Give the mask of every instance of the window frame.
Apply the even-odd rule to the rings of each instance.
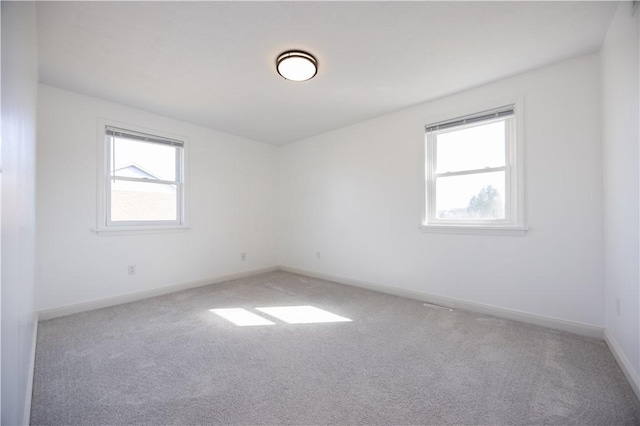
[[[94,231],[100,235],[124,235],[179,231],[189,228],[187,224],[187,185],[186,172],[188,167],[187,162],[187,148],[188,142],[186,137],[173,134],[164,131],[143,128],[138,126],[109,120],[98,119],[98,159],[97,182],[97,225]],[[180,149],[176,149],[176,172],[175,181],[156,180],[123,176],[117,177],[111,176],[111,136],[107,133],[109,128],[120,130],[127,133],[147,136],[158,141],[149,140],[148,142],[160,144],[164,141],[175,143]],[[114,179],[118,181],[127,181],[156,184],[176,185],[176,220],[132,221],[111,221],[111,185]],[[181,148],[177,145],[181,143]]]
[[[524,224],[523,140],[522,109],[522,97],[514,101],[499,103],[474,109],[473,113],[466,110],[466,114],[449,115],[449,119],[436,121],[425,127],[423,144],[424,154],[422,159],[424,167],[423,181],[423,216],[420,228],[423,232],[519,236],[525,236],[527,229]],[[475,175],[504,170],[505,174],[505,219],[437,219],[435,209],[436,194],[435,185],[438,177],[462,175]],[[505,142],[505,166],[488,169],[470,169],[456,172],[436,173],[437,153],[436,135],[471,128],[483,124],[505,120],[507,140]],[[514,113],[507,117],[494,117],[448,127],[431,132],[426,129],[446,123],[452,123],[506,109],[513,106]]]

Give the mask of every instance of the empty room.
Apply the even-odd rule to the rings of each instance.
[[[1,1],[1,9],[1,345],[1,425],[231,424],[488,425],[540,424],[639,425],[640,421],[640,9],[637,1],[179,2],[113,2]]]

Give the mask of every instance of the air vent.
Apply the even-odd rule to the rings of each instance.
[[[452,312],[454,309],[447,307],[439,305],[428,303],[423,303],[423,306],[435,309],[446,310]]]

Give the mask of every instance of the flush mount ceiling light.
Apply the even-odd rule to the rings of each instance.
[[[317,60],[311,54],[301,51],[288,51],[279,55],[276,61],[277,71],[285,79],[293,81],[305,81],[314,77],[317,72]]]

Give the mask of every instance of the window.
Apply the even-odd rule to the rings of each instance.
[[[101,177],[103,197],[99,213],[99,229],[139,229],[181,227],[184,223],[184,142],[180,140],[107,125],[102,126],[104,138],[103,152],[104,156],[104,172]]]
[[[426,126],[426,210],[424,230],[498,234],[524,234],[521,200],[522,196],[519,157],[521,150],[517,142],[515,104]]]

